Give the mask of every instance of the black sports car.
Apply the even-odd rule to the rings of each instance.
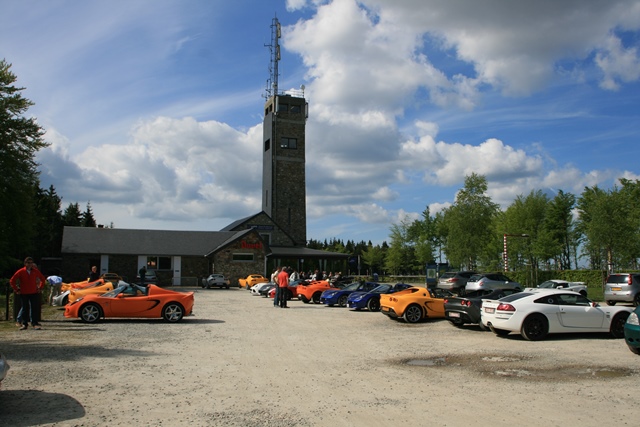
[[[512,289],[499,289],[495,290],[487,289],[468,292],[463,296],[446,298],[444,302],[445,318],[450,321],[453,325],[459,327],[465,324],[479,324],[481,329],[486,330],[481,321],[481,308],[483,299],[489,299],[496,300],[520,291]]]

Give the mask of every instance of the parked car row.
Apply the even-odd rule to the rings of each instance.
[[[372,312],[380,311],[391,319],[414,323],[429,319],[446,318],[453,326],[460,327],[467,324],[477,324],[481,330],[491,330],[495,335],[504,336],[516,332],[529,341],[544,340],[549,334],[570,333],[607,333],[616,338],[624,338],[630,350],[636,354],[640,354],[640,306],[634,312],[632,307],[616,307],[612,305],[602,305],[586,298],[587,289],[584,283],[559,280],[549,280],[534,288],[521,289],[502,275],[484,275],[470,274],[467,283],[479,283],[476,290],[465,291],[463,296],[439,287],[428,288],[400,283],[394,285],[371,282],[355,282],[340,288],[333,286],[328,281],[294,282],[295,291],[288,296],[296,294],[299,300],[307,304],[312,302],[329,306],[348,307],[356,311],[367,309]],[[272,298],[275,291],[275,284],[256,284],[252,289],[252,294],[269,296],[264,290],[269,288]],[[454,274],[445,279],[459,279],[448,283],[457,283],[461,276]]]

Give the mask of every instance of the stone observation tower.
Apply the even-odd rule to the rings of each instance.
[[[305,163],[305,126],[308,115],[308,104],[304,97],[304,85],[298,90],[280,92],[278,88],[278,63],[280,59],[280,44],[281,28],[277,18],[273,18],[271,29],[271,44],[267,46],[271,51],[270,76],[267,82],[263,129],[263,149],[262,210],[284,231],[294,240],[296,246],[305,246],[307,238],[306,233],[306,194]]]

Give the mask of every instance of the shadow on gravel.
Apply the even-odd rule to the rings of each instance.
[[[624,339],[620,338],[615,338],[608,333],[603,332],[601,333],[570,333],[550,334],[545,337],[542,341],[568,341],[581,339],[598,340],[618,340],[622,339],[624,342]],[[529,342],[528,340],[527,340],[519,334],[515,332],[505,336],[496,336],[502,339]]]
[[[0,407],[3,409],[0,412],[0,425],[16,427],[23,427],[58,423],[80,418],[85,417],[85,410],[81,403],[68,395],[57,393],[51,393],[34,390],[6,390],[0,392]]]
[[[40,361],[79,362],[84,358],[98,358],[113,359],[128,355],[136,357],[144,357],[156,354],[155,352],[151,352],[132,349],[115,349],[92,345],[75,345],[68,342],[54,342],[50,341],[40,343],[32,342],[6,342],[2,344],[2,352],[11,361],[25,361],[31,363]]]

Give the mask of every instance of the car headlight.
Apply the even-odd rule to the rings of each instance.
[[[364,295],[359,295],[352,297],[351,300],[354,301],[361,301]]]
[[[628,316],[627,323],[631,325],[640,326],[638,315],[634,312],[633,311],[629,317]]]

